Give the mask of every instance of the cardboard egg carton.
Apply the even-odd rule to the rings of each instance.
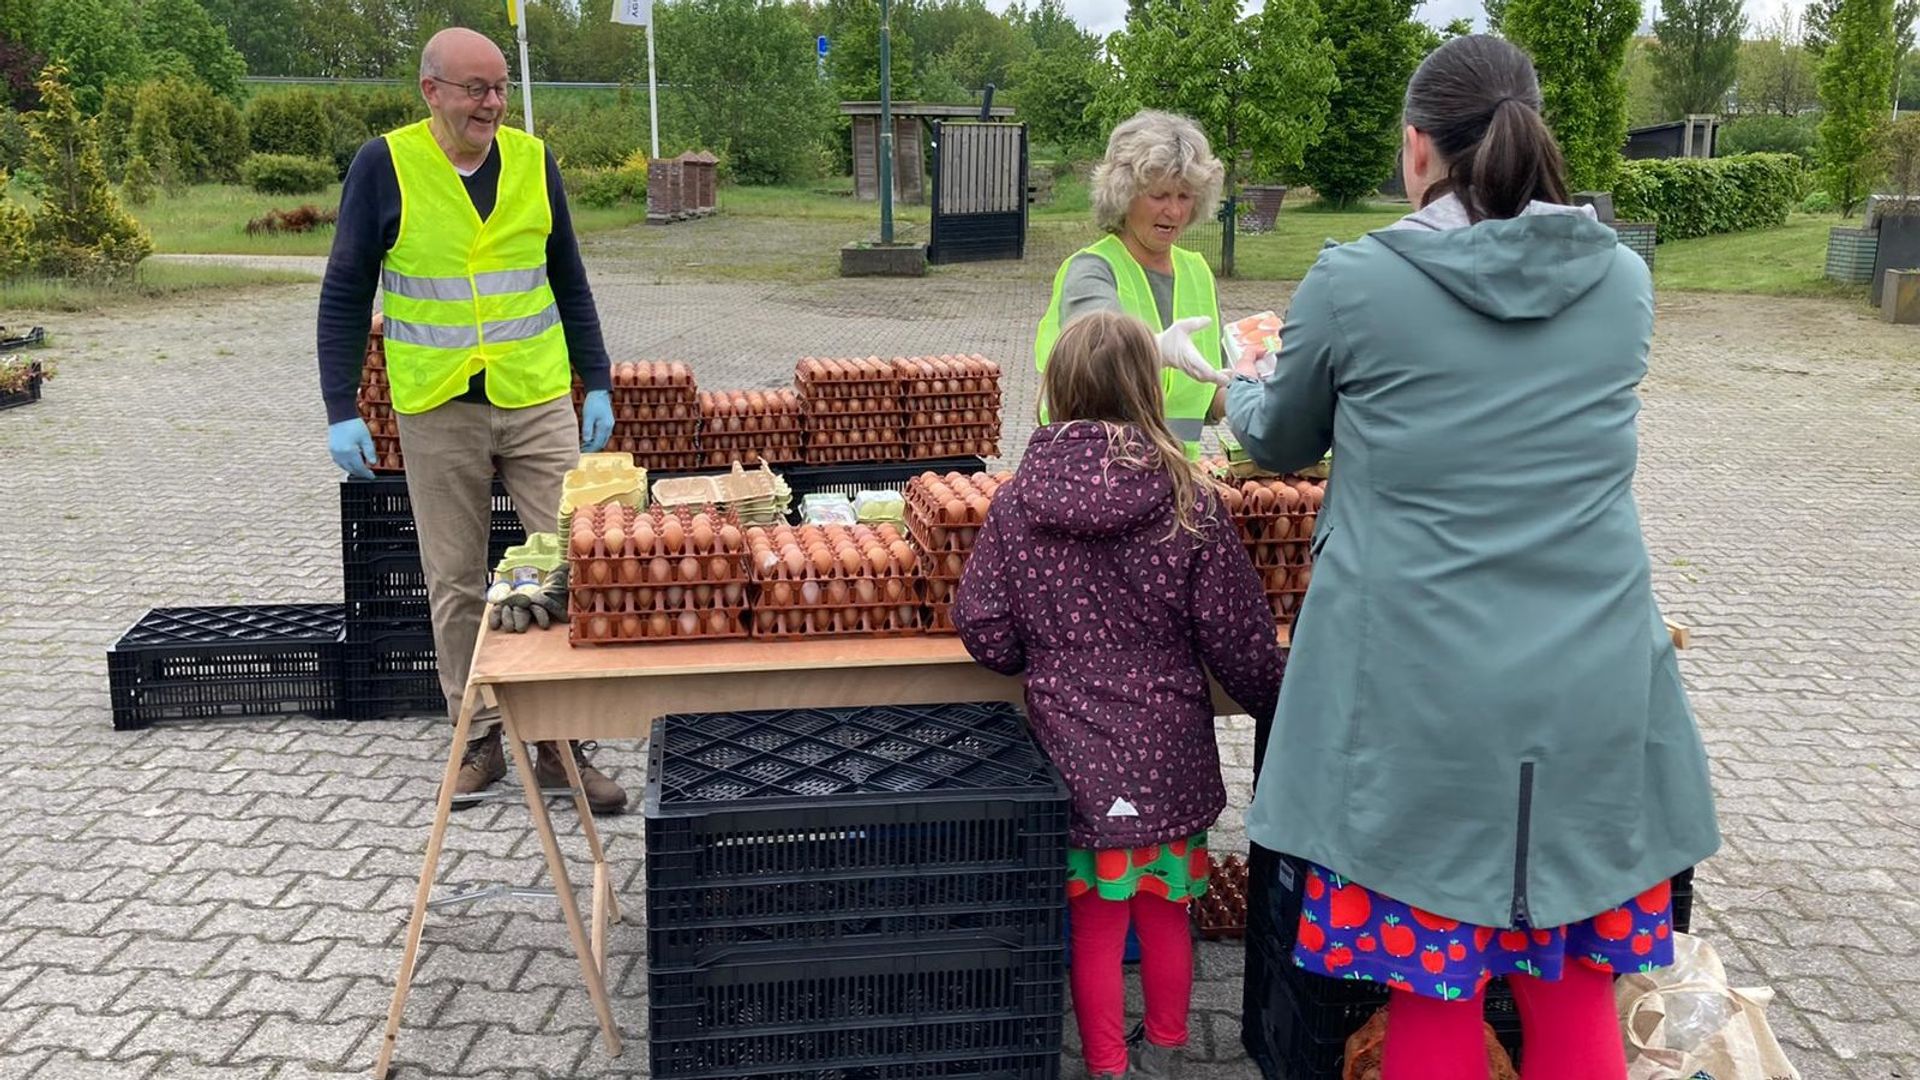
[[[576,508],[588,508],[607,503],[618,503],[637,509],[644,509],[647,505],[648,478],[646,470],[635,465],[631,454],[616,452],[582,454],[579,464],[565,474],[560,508],[563,518]]]

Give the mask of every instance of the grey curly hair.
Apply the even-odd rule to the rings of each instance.
[[[1110,135],[1105,157],[1091,176],[1091,201],[1096,225],[1104,232],[1118,232],[1133,199],[1158,184],[1171,179],[1186,186],[1194,194],[1193,213],[1188,225],[1212,214],[1220,201],[1224,175],[1223,164],[1212,155],[1207,137],[1194,120],[1175,114],[1145,109],[1117,126]]]

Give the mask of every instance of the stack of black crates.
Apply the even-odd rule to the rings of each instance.
[[[1335,979],[1313,974],[1295,964],[1292,956],[1300,918],[1306,863],[1253,844],[1250,851],[1245,974],[1243,986],[1242,1043],[1266,1080],[1337,1080],[1341,1077],[1346,1043],[1387,1001],[1390,991],[1381,983],[1352,979]],[[1523,1051],[1519,1015],[1508,982],[1501,977],[1488,984],[1484,997],[1485,1018],[1518,1067]],[[1688,932],[1693,898],[1691,869],[1672,878],[1673,928],[1679,932]],[[1255,783],[1264,758],[1270,720],[1256,725]]]
[[[998,703],[690,715],[664,718],[654,727],[645,807],[651,1075],[659,1080],[836,1076],[856,1080],[984,1078],[1050,1080],[1058,1074],[1065,995],[1062,949],[1068,798],[1062,781],[1031,740],[1018,709]]]
[[[340,488],[340,533],[344,590],[344,716],[355,720],[397,715],[435,714],[446,708],[439,682],[424,572],[413,511],[404,475],[342,481]],[[523,542],[525,534],[510,498],[497,478],[493,483],[488,526],[486,568],[495,566],[509,547]]]

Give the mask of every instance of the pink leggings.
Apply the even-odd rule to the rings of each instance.
[[[1524,1043],[1522,1080],[1623,1080],[1628,1073],[1610,976],[1570,959],[1560,980],[1551,982],[1520,975],[1509,976],[1521,1018]],[[1482,997],[1448,1002],[1397,990],[1390,995],[1382,1078],[1391,1080],[1487,1080],[1488,1074],[1483,1028]]]
[[[1140,966],[1145,1002],[1145,1036],[1158,1046],[1183,1047],[1188,1041],[1188,1020],[1193,974],[1193,958],[1187,905],[1140,893],[1126,901],[1105,900],[1090,892],[1071,899],[1072,965],[1070,977],[1074,1007],[1089,1076],[1119,1075],[1128,1069],[1128,1051],[1124,1036],[1124,989],[1123,958],[1130,918],[1141,944]]]

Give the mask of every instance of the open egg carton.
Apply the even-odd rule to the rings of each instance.
[[[903,534],[893,526],[808,525],[797,527],[781,525],[748,529],[753,575],[751,597],[754,638],[799,639],[833,636],[904,636],[923,632],[918,556]]]
[[[909,460],[955,456],[998,457],[1002,422],[999,365],[981,356],[946,356],[899,358],[893,363],[902,388],[903,406],[907,412],[904,433]]]
[[[1291,617],[1311,583],[1311,545],[1325,493],[1325,480],[1291,476],[1219,479],[1218,468],[1209,470],[1216,478],[1216,488],[1262,581],[1265,592],[1276,619]]]
[[[616,503],[576,509],[568,523],[570,640],[576,645],[674,641],[746,637],[749,574],[744,534],[735,515],[714,507],[655,507],[647,511]]]
[[[951,472],[943,475],[927,472],[913,478],[907,485],[905,516],[909,533],[921,554],[921,568],[927,583],[927,598],[931,611],[930,629],[936,632],[953,632],[950,611],[957,588],[980,527],[984,524],[992,499],[1012,473],[967,475]]]
[[[1244,938],[1247,930],[1248,908],[1249,868],[1246,858],[1236,853],[1221,856],[1210,853],[1208,889],[1192,903],[1192,917],[1198,934],[1205,940],[1236,940]]]
[[[806,432],[805,462],[812,464],[834,464],[904,460],[905,452],[903,434],[906,418],[894,361],[876,358],[828,359],[807,357],[797,362],[794,379],[801,400]]]
[[[373,439],[377,461],[372,467],[375,472],[404,472],[404,461],[399,441],[397,419],[391,403],[391,391],[384,354],[383,317],[376,313],[368,338],[361,371],[361,381],[357,396],[358,412]]]
[[[802,461],[805,447],[804,415],[800,393],[791,387],[772,390],[727,390],[699,393],[699,413],[701,424],[697,445],[705,467],[725,466],[734,463],[789,463]]]

